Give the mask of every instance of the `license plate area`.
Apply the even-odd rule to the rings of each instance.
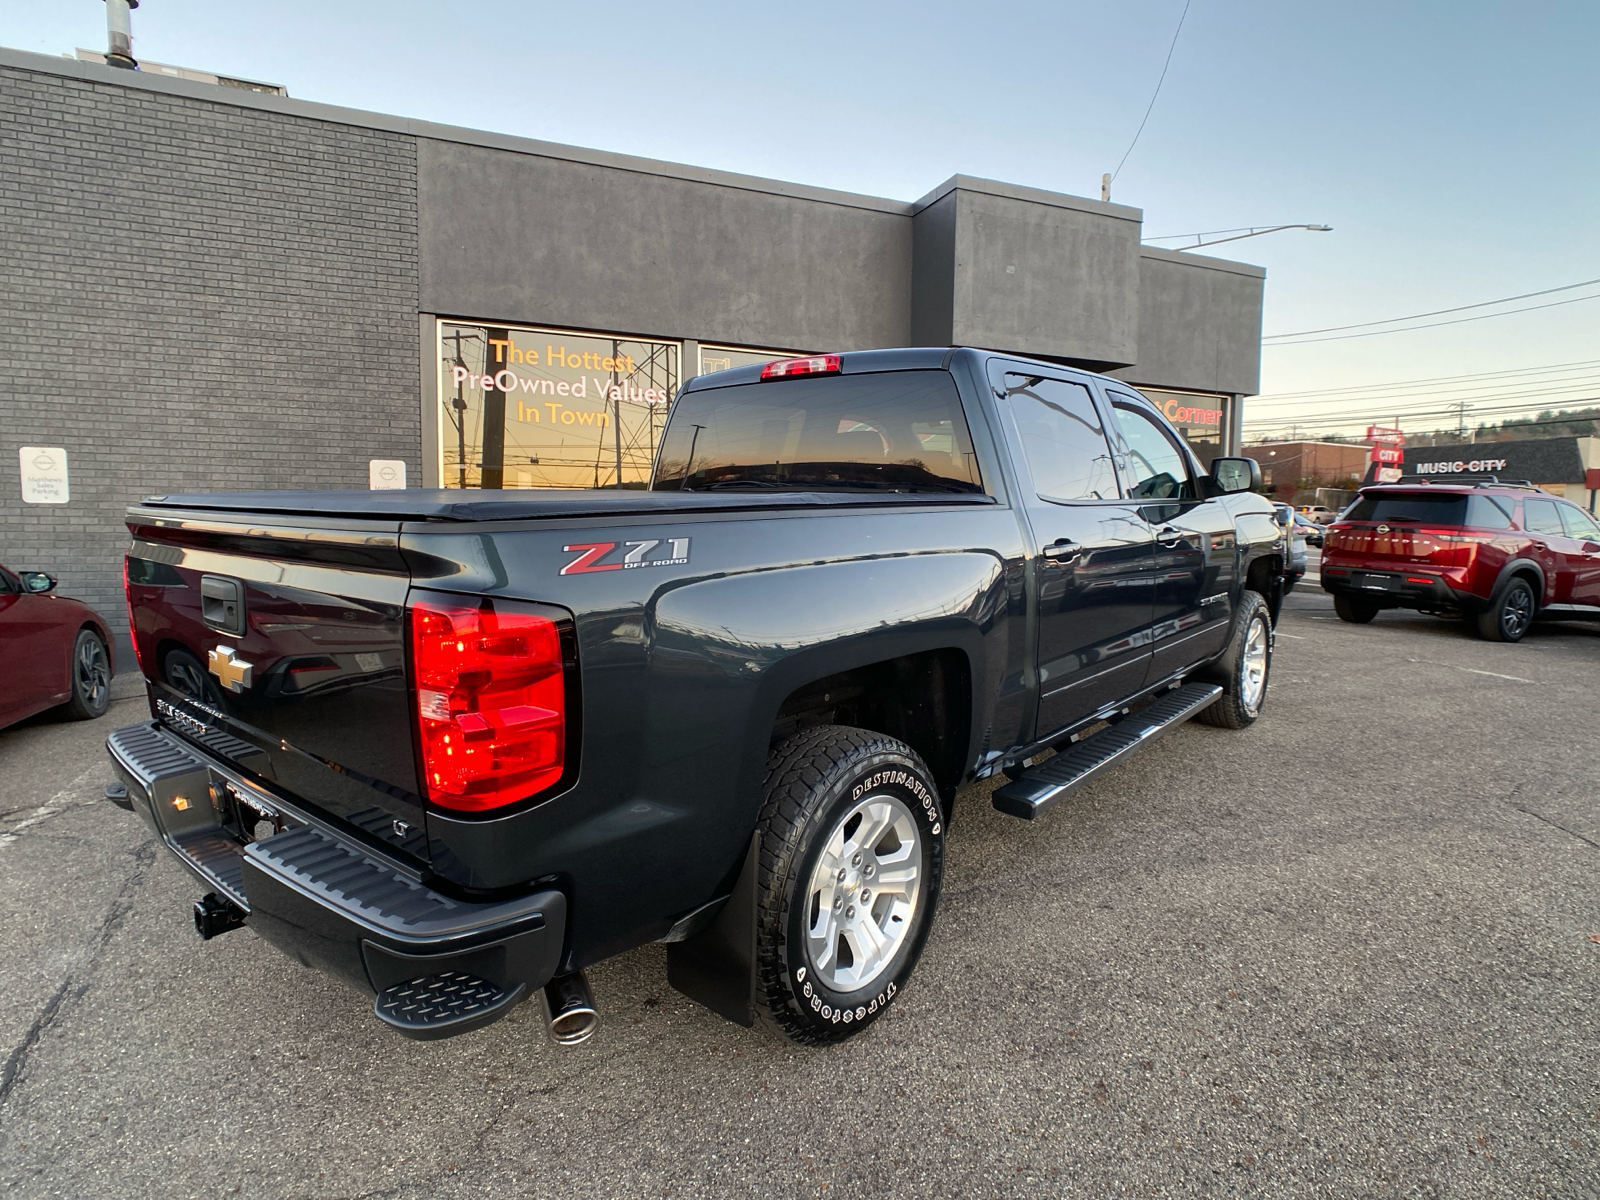
[[[1400,590],[1401,585],[1399,576],[1371,573],[1362,573],[1356,577],[1356,585],[1366,590],[1390,592],[1396,592]]]

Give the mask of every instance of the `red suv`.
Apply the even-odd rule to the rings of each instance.
[[[1405,608],[1470,619],[1484,638],[1511,642],[1520,641],[1536,617],[1600,619],[1600,524],[1582,509],[1527,485],[1491,481],[1472,484],[1405,483],[1364,488],[1355,504],[1328,529],[1321,567],[1322,587],[1333,596],[1337,615],[1346,622],[1367,623],[1383,608]]]

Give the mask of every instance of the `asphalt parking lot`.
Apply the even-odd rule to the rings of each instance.
[[[122,699],[102,721],[77,726],[36,719],[0,735],[0,1185],[22,1196],[254,1197],[1064,1195],[1600,1196],[1600,812],[1600,752],[1595,735],[1600,626],[1540,626],[1519,646],[1488,644],[1436,619],[1388,612],[1367,628],[1342,625],[1310,580],[1285,607],[1266,714],[1242,734],[1189,725],[1030,826],[994,812],[981,785],[957,802],[941,916],[917,974],[888,1017],[852,1044],[805,1051],[724,1022],[667,988],[662,947],[638,949],[590,973],[606,1025],[586,1047],[550,1045],[534,1004],[492,1028],[444,1043],[411,1043],[381,1030],[361,996],[290,962],[246,930],[203,945],[191,931],[192,885],[137,821],[103,801],[105,734],[144,715],[142,699]]]

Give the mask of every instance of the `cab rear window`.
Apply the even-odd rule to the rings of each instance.
[[[682,393],[674,408],[660,452],[653,487],[657,490],[804,490],[981,492],[983,488],[957,390],[949,373],[937,369],[776,380]]]
[[[1513,529],[1508,509],[1498,498],[1482,494],[1413,492],[1363,495],[1344,518],[1349,521],[1423,525],[1437,527],[1467,527],[1497,529]]]

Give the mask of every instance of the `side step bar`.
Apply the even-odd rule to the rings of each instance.
[[[993,807],[1004,813],[1032,821],[1100,773],[1122,761],[1218,700],[1224,692],[1219,685],[1190,683],[1173,690],[1132,715],[1023,773],[1018,779],[993,792]]]

